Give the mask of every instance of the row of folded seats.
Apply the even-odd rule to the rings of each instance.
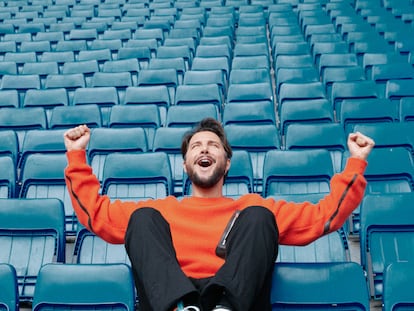
[[[64,305],[106,308],[133,309],[136,301],[128,258],[122,245],[109,245],[77,223],[63,178],[66,161],[62,136],[66,128],[79,124],[88,124],[93,129],[86,157],[102,185],[101,192],[114,199],[134,200],[191,194],[191,184],[183,172],[180,145],[183,134],[204,115],[222,120],[235,154],[223,193],[233,197],[252,192],[284,200],[318,202],[330,189],[329,179],[342,169],[347,159],[346,134],[357,130],[374,138],[376,146],[370,156],[366,175],[368,186],[363,202],[342,229],[303,247],[280,247],[271,299],[273,309],[312,307],[319,310],[330,307],[369,311],[369,298],[384,302],[384,310],[393,310],[401,306],[412,308],[414,299],[409,286],[413,269],[413,231],[412,213],[414,181],[413,92],[411,44],[394,30],[411,33],[409,13],[412,3],[380,1],[285,3],[227,1],[131,2],[82,2],[59,0],[28,14],[24,2],[8,1],[2,8],[0,34],[1,74],[0,143],[0,308],[16,310],[19,303],[29,303],[36,311]],[[168,71],[175,76],[170,83],[139,83],[155,69],[165,80]],[[348,240],[350,235],[359,238],[360,263],[352,262]],[[164,56],[175,50],[189,53],[162,61]],[[138,37],[143,33],[161,34],[160,39]],[[146,57],[121,56],[134,51]],[[22,87],[26,81],[35,82],[35,87]],[[52,59],[69,54],[70,60]],[[73,253],[68,253],[68,244],[73,244]],[[92,58],[101,53],[107,58]],[[31,61],[19,59],[30,55]],[[58,84],[47,85],[56,78]],[[167,63],[176,65],[165,70]]]
[[[332,233],[304,247],[281,246],[273,277],[272,310],[284,309],[289,306],[299,308],[308,307],[317,310],[334,307],[343,310],[370,310],[369,303],[370,297],[383,303],[384,310],[396,310],[400,307],[412,308],[414,301],[410,285],[413,270],[413,256],[412,245],[414,230],[410,216],[414,198],[413,193],[390,193],[386,194],[366,194],[361,206],[362,228],[360,238],[361,263],[350,261],[347,239],[341,231]],[[0,270],[0,307],[9,306],[4,310],[16,310],[17,303],[32,304],[34,310],[43,310],[51,305],[83,305],[87,309],[93,305],[126,304],[130,306],[135,304],[135,295],[129,261],[123,245],[108,244],[82,227],[78,228],[73,254],[65,254],[64,206],[58,199],[0,199],[0,243],[2,248]],[[317,196],[310,196],[311,200],[317,200]]]

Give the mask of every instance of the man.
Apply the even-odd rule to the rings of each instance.
[[[78,220],[91,231],[110,243],[124,243],[131,262],[140,303],[140,311],[170,311],[174,310],[203,311],[219,310],[258,311],[271,310],[270,295],[272,272],[279,244],[302,245],[312,242],[323,235],[339,229],[362,199],[366,184],[363,173],[367,164],[366,160],[374,144],[373,140],[359,133],[350,134],[347,141],[350,157],[343,172],[334,176],[331,181],[331,192],[317,204],[288,202],[262,198],[257,194],[246,194],[237,199],[223,197],[222,190],[225,177],[230,167],[232,151],[221,125],[218,121],[208,118],[203,120],[183,138],[181,149],[183,157],[183,166],[192,183],[192,195],[181,199],[171,196],[161,199],[132,202],[111,201],[107,196],[99,195],[100,184],[87,163],[85,150],[90,139],[90,130],[84,125],[69,130],[63,135],[67,151],[68,165],[65,171],[67,185]]]

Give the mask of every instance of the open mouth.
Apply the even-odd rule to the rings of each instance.
[[[198,165],[202,167],[207,167],[211,166],[214,162],[214,160],[208,157],[202,157],[196,162],[197,164]]]

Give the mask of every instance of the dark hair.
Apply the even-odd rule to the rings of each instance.
[[[181,152],[184,159],[187,152],[189,143],[194,134],[204,131],[209,131],[215,133],[220,139],[223,145],[225,151],[229,160],[232,156],[232,150],[230,145],[227,139],[224,129],[219,121],[213,118],[208,117],[203,119],[189,132],[184,135],[181,146]]]

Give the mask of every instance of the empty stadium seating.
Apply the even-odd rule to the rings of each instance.
[[[16,270],[19,292],[20,301],[32,301],[37,277],[39,270],[44,264],[54,262],[64,262],[65,258],[65,240],[64,217],[63,204],[57,199],[0,199],[1,206],[0,211],[1,215],[0,220],[1,233],[0,240],[2,251],[0,255],[0,262],[12,265]]]
[[[38,285],[36,287],[33,303],[33,310],[67,309],[76,308],[81,308],[84,310],[92,310],[98,308],[102,310],[134,310],[135,306],[135,296],[134,287],[131,270],[126,264],[98,264],[94,265],[70,264],[61,265],[53,264],[43,265],[39,273]]]
[[[295,0],[181,0],[162,1],[142,0],[12,0],[0,3],[0,198],[22,200],[41,197],[59,197],[64,205],[68,243],[77,232],[77,220],[70,206],[63,182],[64,155],[63,132],[71,126],[86,124],[94,129],[87,152],[89,162],[103,186],[102,191],[116,198],[162,197],[169,194],[180,196],[191,192],[182,169],[182,159],[179,148],[182,135],[201,118],[209,116],[222,122],[236,155],[224,192],[234,198],[248,191],[290,200],[316,200],[327,190],[325,180],[341,170],[348,157],[345,135],[354,130],[375,138],[376,145],[368,160],[366,196],[414,191],[414,122],[414,46],[412,42],[414,14],[412,1],[384,0],[375,1]],[[301,187],[290,194],[275,189],[264,159],[276,153],[289,156],[323,151],[326,164],[334,165],[324,173],[323,188],[311,190]],[[147,176],[136,185],[126,186],[119,167],[114,168],[117,180],[105,181],[106,157],[118,161],[114,153],[129,153],[120,161],[135,161],[137,154],[145,154],[145,161],[153,161],[155,174],[165,169],[164,179]],[[80,254],[76,264],[91,263],[111,247],[91,234],[85,232],[85,241],[96,248]],[[410,308],[410,300],[397,301],[396,290],[391,291],[384,282],[384,309]],[[318,261],[326,248],[319,252],[313,243],[307,248],[314,252],[306,256],[298,250],[281,250],[279,260],[284,261],[288,256]],[[357,236],[364,224],[358,207],[350,218],[350,233]],[[374,299],[381,299],[382,270],[374,281]],[[49,166],[33,175],[28,174],[26,163]],[[121,193],[121,188],[146,188],[143,193]],[[323,165],[306,163],[305,167],[321,169]],[[299,163],[285,174],[292,176]],[[367,305],[361,300],[354,309]],[[344,255],[342,249],[332,261]],[[292,308],[305,309],[310,306],[300,305]],[[235,163],[245,161],[245,167]]]

